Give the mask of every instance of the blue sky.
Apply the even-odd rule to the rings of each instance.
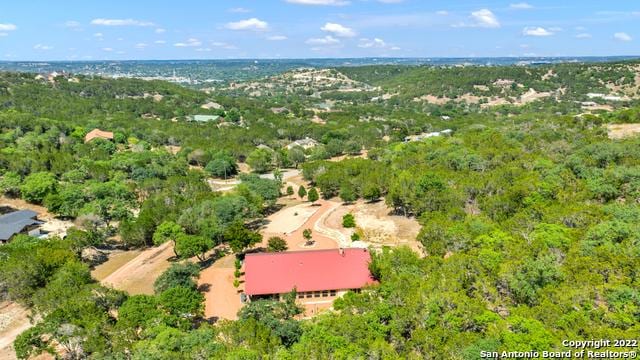
[[[356,57],[383,57],[560,56],[619,55],[640,55],[640,2],[628,0],[532,0],[528,1],[460,0],[200,0],[161,1],[85,0],[22,0],[3,3],[0,13],[0,60],[60,60],[281,58]]]

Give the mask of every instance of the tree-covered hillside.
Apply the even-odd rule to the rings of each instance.
[[[377,102],[358,100],[319,115],[315,121],[302,104],[315,103],[319,98],[284,91],[275,99],[245,97],[232,89],[208,94],[164,83],[79,77],[79,83],[62,78],[51,82],[9,72],[0,75],[0,193],[45,206],[51,213],[79,224],[63,239],[38,240],[21,234],[0,248],[0,290],[2,297],[30,308],[36,324],[15,341],[16,355],[25,359],[45,351],[70,358],[115,359],[480,359],[480,351],[563,350],[562,339],[636,339],[640,333],[640,138],[611,140],[604,124],[640,122],[640,109],[627,102],[628,109],[593,115],[524,106],[517,112],[455,110],[443,103],[428,114],[410,98],[432,91],[447,96],[466,92],[505,78],[544,90],[539,79],[551,70],[555,75],[547,86],[565,86],[579,94],[600,89],[598,79],[626,84],[630,75],[620,79],[619,64],[568,65],[545,68],[516,67],[488,68],[365,67],[338,70],[357,81],[400,91],[405,100]],[[258,173],[299,166],[306,180],[325,197],[385,202],[395,214],[418,219],[422,227],[418,236],[423,252],[391,247],[375,254],[369,268],[379,284],[336,300],[333,311],[304,320],[292,294],[282,302],[257,300],[242,308],[237,321],[208,322],[203,313],[203,296],[195,284],[200,271],[217,258],[204,256],[216,245],[225,245],[239,255],[261,240],[257,230],[266,215],[278,209],[281,183],[252,174],[239,175],[242,183],[228,193],[213,192],[205,180],[235,175],[244,160]],[[155,283],[153,295],[131,295],[103,286],[90,276],[91,262],[82,255],[86,247],[142,248],[169,242],[174,246],[177,261]],[[183,116],[195,113],[216,113],[199,107],[210,100],[220,103],[227,125],[190,123]],[[114,132],[114,141],[96,140],[85,144],[83,135],[97,127]],[[319,142],[314,149],[283,148],[291,141],[309,136]],[[447,128],[454,131],[418,141],[404,141],[404,136]],[[363,155],[365,149],[367,157],[326,161],[339,155]],[[277,104],[290,107],[283,113],[271,111]]]

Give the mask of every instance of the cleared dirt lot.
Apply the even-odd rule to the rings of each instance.
[[[105,277],[100,281],[103,285],[112,287],[116,289],[125,291],[131,295],[142,294],[153,294],[153,284],[156,278],[162,274],[171,264],[170,260],[174,255],[171,243],[166,243],[160,246],[148,249],[143,251],[137,256],[120,267],[116,267],[113,263],[121,260],[110,260],[103,264],[94,270],[94,275],[97,270],[99,275]],[[118,268],[106,276],[105,268],[112,269]],[[110,265],[109,261],[113,261]]]
[[[620,139],[638,135],[640,132],[640,124],[607,124],[608,136],[611,139]]]
[[[367,245],[376,247],[385,246],[397,246],[406,245],[420,253],[420,244],[416,241],[416,237],[420,229],[420,224],[414,219],[395,215],[391,215],[391,209],[382,201],[371,203],[360,200],[353,204],[337,207],[325,220],[323,224],[324,226],[338,231],[349,239],[354,230],[350,229],[346,229],[342,227],[342,217],[346,214],[351,212],[354,216],[356,221],[357,229],[364,235],[361,241]]]

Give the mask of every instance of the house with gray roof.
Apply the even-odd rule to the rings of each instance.
[[[27,233],[31,234],[35,231],[39,234],[38,228],[43,222],[37,220],[37,213],[31,210],[20,210],[0,216],[0,243],[6,243],[15,235],[21,233]]]

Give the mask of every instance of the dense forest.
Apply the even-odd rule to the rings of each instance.
[[[61,77],[50,81],[34,79],[33,74],[0,73],[0,193],[44,206],[59,217],[82,223],[62,239],[38,240],[22,234],[0,248],[0,295],[31,309],[35,326],[18,336],[14,346],[19,359],[47,352],[72,358],[131,359],[480,359],[480,351],[561,350],[564,339],[635,339],[640,333],[640,228],[640,138],[609,139],[605,124],[640,122],[640,109],[633,100],[611,112],[582,115],[545,100],[510,111],[472,111],[444,106],[425,108],[410,100],[433,89],[433,95],[459,95],[507,77],[542,91],[566,85],[582,96],[588,91],[607,91],[594,77],[613,80],[623,86],[634,78],[625,63],[602,65],[567,64],[550,67],[483,67],[455,68],[405,67],[357,67],[336,69],[357,81],[384,88],[397,88],[400,99],[377,102],[355,95],[333,111],[318,114],[324,122],[312,121],[307,105],[317,102],[317,97],[287,93],[269,99],[242,96],[232,89],[209,94],[158,81],[78,77],[76,82]],[[240,255],[262,239],[257,229],[262,219],[277,208],[282,191],[276,169],[300,167],[306,180],[326,199],[384,201],[395,213],[419,220],[422,254],[403,247],[387,248],[375,254],[369,268],[379,283],[359,293],[351,292],[334,303],[334,311],[303,320],[293,292],[285,301],[256,300],[243,308],[237,321],[208,322],[204,319],[203,298],[195,283],[200,271],[216,259],[204,255],[222,243]],[[130,295],[101,285],[89,273],[93,264],[81,255],[86,246],[142,248],[173,241],[177,261],[154,282],[155,295]],[[204,179],[237,175],[239,163],[246,163],[257,173],[276,172],[275,180],[242,173],[242,185],[227,193],[213,192]],[[405,135],[451,128],[453,134],[412,142],[403,142]],[[191,114],[222,115],[227,125],[186,122]],[[84,135],[95,127],[114,132],[114,139],[84,142]],[[314,149],[284,148],[289,142],[309,137],[320,142]],[[365,149],[368,157],[329,161],[330,157],[361,154]],[[210,100],[218,102],[224,109],[206,110],[199,107]],[[555,73],[550,83],[538,80],[551,70]],[[273,106],[287,106],[285,113],[272,112]]]

